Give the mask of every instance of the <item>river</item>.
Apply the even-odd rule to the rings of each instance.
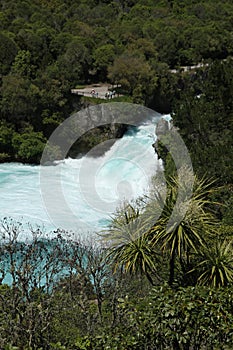
[[[43,166],[35,166],[18,163],[6,163],[0,164],[0,218],[9,217],[24,223],[29,223],[43,227],[46,232],[52,232],[58,228],[84,233],[92,233],[101,230],[107,226],[111,216],[122,201],[131,200],[140,196],[148,190],[151,176],[156,173],[157,169],[162,166],[156,155],[152,146],[155,140],[155,126],[161,115],[157,114],[153,119],[147,121],[137,128],[130,128],[124,136],[116,141],[113,145],[102,157],[94,158],[87,155],[79,159],[66,159],[57,163],[57,165]],[[47,181],[51,195],[49,203],[46,199],[46,189],[41,187],[41,175],[43,182]],[[57,199],[57,188],[58,180],[62,189],[64,205]]]

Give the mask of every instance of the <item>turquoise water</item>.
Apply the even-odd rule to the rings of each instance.
[[[82,233],[99,231],[109,223],[110,217],[122,201],[133,199],[143,194],[148,188],[151,177],[161,165],[152,146],[155,140],[155,125],[159,116],[135,129],[131,129],[123,138],[116,141],[109,151],[107,151],[103,157],[93,158],[87,155],[80,159],[68,159],[58,162],[56,166],[35,166],[16,163],[6,163],[0,164],[0,218],[11,217],[18,220],[43,226],[46,232],[54,230],[58,227]],[[62,201],[58,194],[58,187],[62,188]]]

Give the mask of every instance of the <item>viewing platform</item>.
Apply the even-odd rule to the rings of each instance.
[[[121,95],[117,93],[115,89],[116,89],[121,86],[120,85],[100,84],[92,84],[80,89],[73,89],[72,88],[71,93],[76,94],[82,96],[97,98],[104,99],[110,99],[121,96]]]

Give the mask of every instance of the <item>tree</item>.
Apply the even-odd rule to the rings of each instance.
[[[61,260],[62,254],[59,237],[53,240],[47,240],[45,234],[37,227],[26,225],[9,218],[4,218],[0,224],[0,239],[1,237],[0,252],[1,261],[0,268],[1,285],[0,294],[0,306],[1,314],[0,327],[1,329],[0,342],[2,349],[8,344],[15,345],[21,347],[36,348],[40,347],[45,348],[48,346],[49,336],[48,330],[54,313],[53,294],[51,292],[61,271],[62,267]],[[2,283],[9,284],[8,288]]]
[[[13,146],[16,154],[16,156],[20,161],[25,162],[35,163],[38,164],[40,160],[43,150],[45,146],[46,140],[43,135],[42,132],[35,132],[32,127],[29,127],[24,129],[23,133],[19,134],[17,133],[13,136],[12,143]]]
[[[119,266],[124,272],[132,274],[138,273],[144,274],[152,285],[154,284],[153,277],[156,271],[156,264],[158,261],[158,256],[148,236],[149,228],[148,223],[142,221],[139,210],[131,205],[126,205],[119,213],[118,211],[113,219],[109,229],[103,233],[102,238],[108,245],[108,256],[114,264],[114,268],[115,272]]]
[[[52,38],[50,45],[50,49],[53,56],[56,59],[61,55],[64,53],[64,49],[68,43],[72,40],[73,36],[71,33],[65,32],[61,32]]]
[[[34,68],[31,64],[31,55],[29,51],[21,50],[19,50],[15,58],[13,64],[12,62],[12,67],[11,71],[13,75],[24,76],[29,78],[32,76]]]
[[[92,63],[92,59],[88,45],[91,43],[88,43],[81,37],[78,36],[73,38],[73,40],[69,42],[66,46],[63,54],[59,57],[58,62],[59,68],[67,80],[68,80],[74,84],[87,81],[89,76],[89,70]]]
[[[39,90],[37,86],[33,83],[28,78],[16,75],[8,75],[3,77],[2,86],[2,91],[1,111],[3,116],[9,121],[14,121],[15,125],[19,124],[22,119],[26,120],[30,120],[31,116],[35,114],[35,112],[38,107]],[[36,123],[36,120],[31,120]]]
[[[141,54],[140,55],[128,53],[126,52],[120,56],[115,59],[113,65],[109,67],[108,72],[108,76],[111,81],[115,84],[121,84],[123,88],[130,94],[132,95],[135,89],[141,86],[144,96],[150,93],[151,87],[155,88],[157,79],[149,64]]]
[[[194,169],[198,176],[206,175],[210,177],[218,178],[218,185],[224,185],[232,183],[233,179],[232,162],[229,160],[233,157],[231,147],[233,134],[232,121],[232,110],[233,106],[232,101],[233,86],[231,76],[231,71],[233,66],[231,58],[225,61],[215,61],[205,68],[198,70],[193,74],[185,74],[182,80],[182,90],[176,95],[173,118],[175,124],[180,130],[182,136],[190,153]]]
[[[18,47],[14,40],[10,37],[10,32],[8,37],[8,35],[1,33],[0,34],[0,75],[5,74],[6,74],[10,71],[10,67],[17,53],[18,49]]]
[[[169,278],[168,283],[172,286],[175,280],[175,269],[178,262],[182,272],[178,277],[182,279],[186,279],[186,283],[195,283],[189,273],[193,266],[191,259],[193,253],[197,253],[202,247],[206,247],[206,243],[209,236],[215,232],[216,228],[216,220],[207,207],[210,203],[208,196],[215,190],[211,188],[212,183],[208,183],[205,179],[199,180],[196,177],[193,192],[190,199],[190,188],[192,181],[192,175],[190,170],[182,169],[180,173],[182,178],[179,181],[177,176],[171,177],[168,181],[166,194],[164,186],[158,191],[158,187],[151,191],[151,195],[140,202],[142,206],[140,210],[136,207],[130,205],[117,213],[109,229],[103,234],[104,240],[109,241],[109,255],[116,267],[120,266],[125,272],[135,273],[139,272],[147,276],[148,280],[153,284],[153,277],[159,278],[159,252],[164,253],[165,262],[169,256]]]
[[[169,26],[164,30],[157,32],[154,39],[156,47],[158,52],[158,56],[161,61],[166,63],[171,67],[173,67],[178,64],[179,41],[180,35],[177,28],[173,26]]]
[[[14,129],[12,124],[6,123],[5,121],[1,121],[0,124],[0,157],[4,160],[5,157],[6,159],[12,156],[13,154],[12,138],[14,133]]]
[[[52,40],[54,35],[54,31],[49,25],[47,26],[41,21],[38,26],[35,22],[33,28],[34,29],[21,27],[16,34],[16,39],[15,39],[19,46],[21,50],[29,51],[31,55],[31,62],[37,69],[42,70],[49,64],[50,64],[52,60],[52,56],[50,50],[50,44]]]
[[[96,48],[93,53],[94,65],[98,72],[100,80],[104,81],[105,80],[106,80],[107,73],[107,69],[112,63],[114,59],[115,55],[115,50],[114,45],[110,44],[106,44]]]
[[[206,245],[207,236],[216,231],[214,216],[208,210],[207,206],[210,202],[208,196],[214,191],[211,187],[211,183],[206,182],[204,179],[200,180],[196,178],[191,198],[189,198],[190,175],[189,171],[185,171],[180,182],[177,177],[170,177],[168,184],[168,188],[165,200],[159,194],[155,193],[155,201],[160,204],[162,211],[160,217],[151,229],[152,236],[151,240],[155,245],[159,244],[164,252],[169,254],[169,285],[173,285],[175,277],[175,268],[176,258],[178,257],[182,272],[186,277],[192,265],[190,260],[192,252],[197,252]],[[153,213],[150,202],[148,207],[150,220],[153,221]],[[178,193],[182,198],[177,204]]]

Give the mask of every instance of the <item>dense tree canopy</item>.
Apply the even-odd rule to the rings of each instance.
[[[2,0],[0,6],[0,35],[1,119],[7,121],[16,132],[23,130],[25,121],[30,123],[37,132],[42,132],[46,138],[53,129],[44,126],[43,115],[53,115],[59,113],[59,120],[64,120],[75,108],[70,90],[78,85],[93,82],[121,83],[124,93],[132,96],[133,102],[145,104],[162,111],[171,111],[175,97],[179,97],[179,76],[171,77],[170,69],[184,65],[190,65],[211,60],[222,59],[232,55],[233,49],[231,33],[233,8],[231,1],[173,1],[163,0],[154,2],[142,0],[133,1],[105,0],[78,1],[74,2],[58,0],[8,1]],[[16,155],[10,146],[9,152],[0,147],[1,159],[15,159]],[[207,80],[211,79],[214,69],[208,73]]]

